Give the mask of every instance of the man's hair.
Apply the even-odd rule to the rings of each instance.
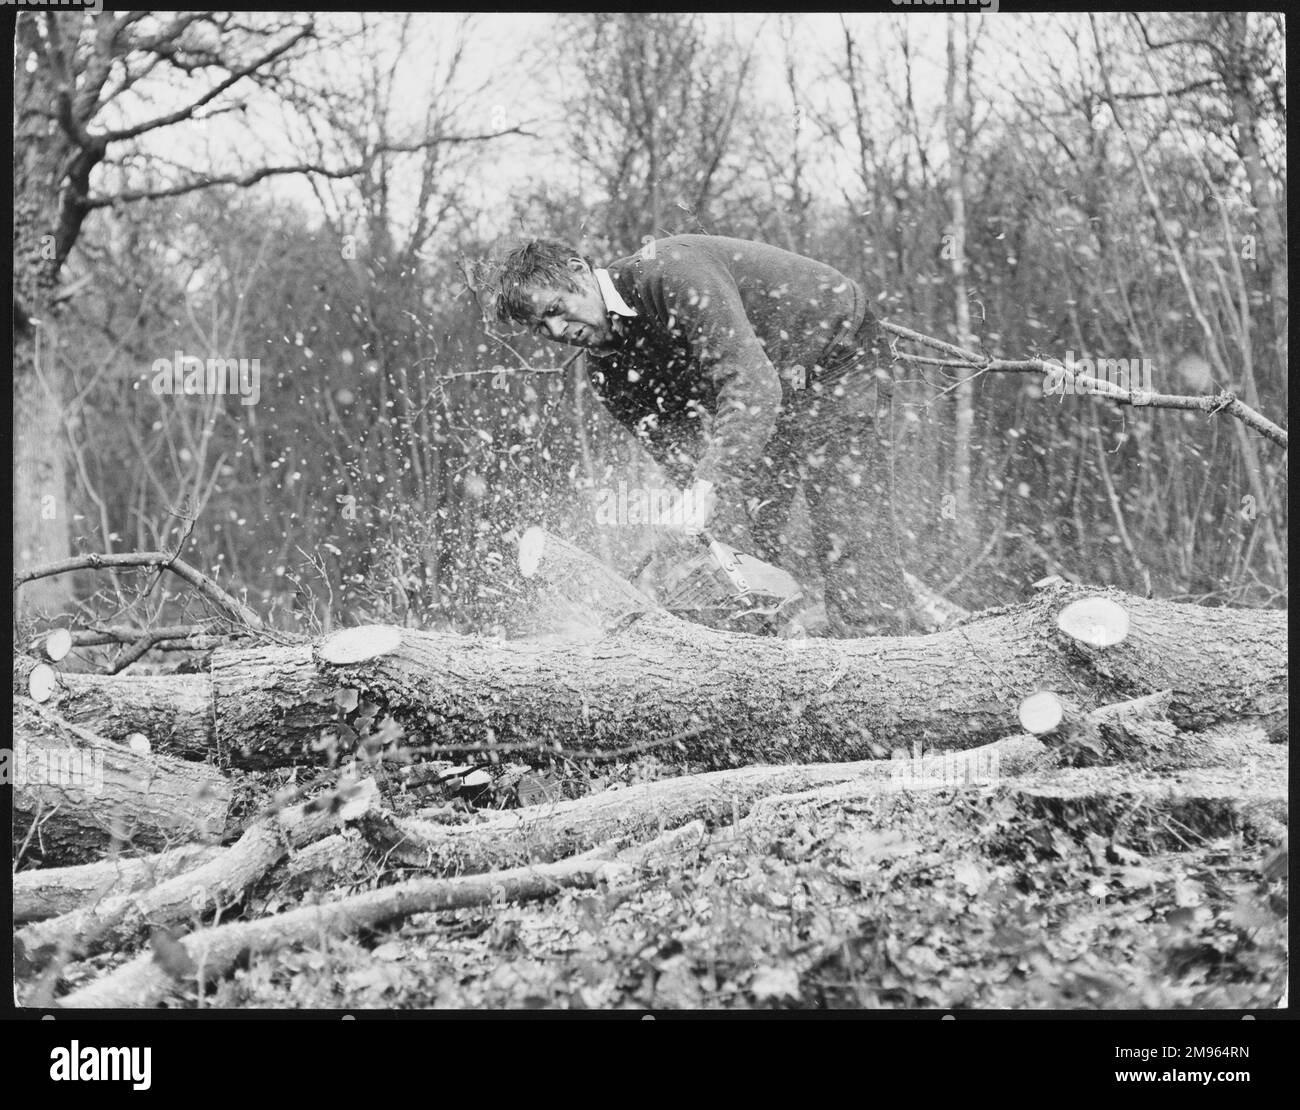
[[[504,322],[530,323],[533,318],[533,308],[528,295],[531,288],[541,287],[577,290],[581,288],[568,266],[569,259],[581,258],[594,270],[594,263],[570,245],[553,240],[533,239],[508,254],[501,267],[496,305],[498,318]]]

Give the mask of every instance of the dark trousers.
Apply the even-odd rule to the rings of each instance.
[[[804,371],[804,389],[797,388],[800,376],[781,366],[784,405],[761,461],[743,476],[741,496],[723,494],[711,529],[721,538],[768,561],[792,569],[780,542],[797,488],[802,484],[809,509],[817,565],[825,581],[825,600],[831,635],[841,637],[903,633],[919,627],[912,611],[912,597],[902,577],[901,552],[893,513],[892,382],[876,319],[869,311],[859,329],[824,355],[825,365]]]

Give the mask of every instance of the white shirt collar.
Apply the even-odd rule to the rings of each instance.
[[[639,314],[627,304],[613,283],[607,269],[595,269],[594,273],[607,311],[626,317],[634,317]]]

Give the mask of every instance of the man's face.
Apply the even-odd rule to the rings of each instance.
[[[615,338],[595,276],[582,259],[573,259],[568,263],[573,279],[579,286],[578,290],[560,288],[534,287],[527,291],[533,313],[531,325],[535,333],[545,338],[581,347],[597,348],[611,345]]]

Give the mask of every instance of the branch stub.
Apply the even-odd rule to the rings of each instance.
[[[68,655],[72,647],[72,636],[70,631],[66,629],[55,629],[46,636],[43,645],[43,651],[47,659],[52,662],[59,662]]]
[[[1026,697],[1020,704],[1018,714],[1022,727],[1028,732],[1036,736],[1042,735],[1050,732],[1060,724],[1064,717],[1064,707],[1058,696],[1049,691],[1040,691]]]
[[[1117,603],[1104,598],[1090,598],[1071,603],[1060,612],[1057,619],[1058,628],[1067,635],[1080,642],[1096,648],[1105,648],[1120,644],[1127,636],[1130,625],[1127,611]]]
[[[57,686],[57,675],[54,669],[46,663],[38,663],[31,671],[28,678],[28,689],[32,700],[38,703],[44,703],[51,698]]]

